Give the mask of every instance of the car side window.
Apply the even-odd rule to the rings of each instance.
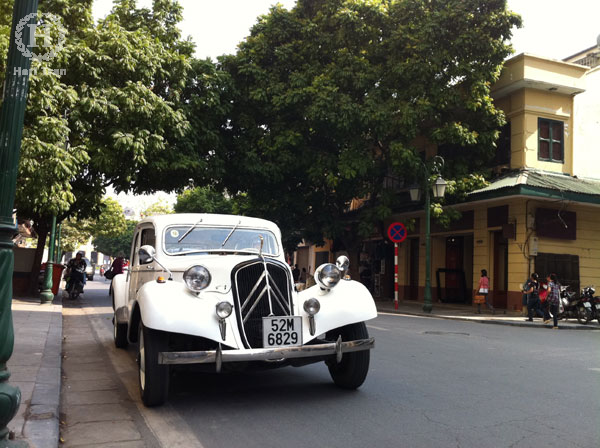
[[[142,230],[141,235],[141,240],[140,247],[145,245],[149,245],[153,247],[155,247],[155,239],[156,241],[154,228],[147,228]]]

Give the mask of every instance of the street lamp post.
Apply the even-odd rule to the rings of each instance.
[[[7,365],[14,347],[14,336],[11,307],[12,303],[12,276],[14,265],[13,244],[12,240],[15,230],[13,218],[13,210],[20,149],[29,80],[28,75],[32,61],[18,50],[15,38],[15,30],[20,20],[26,16],[37,12],[38,0],[20,0],[14,2],[12,24],[2,104],[0,111],[0,445],[5,446],[9,444],[7,440],[9,433],[7,426],[17,412],[21,398],[20,389],[7,383],[10,375]],[[23,38],[30,44],[29,33],[23,33]],[[34,15],[29,24],[35,24]]]
[[[56,216],[53,216],[49,248],[48,256],[46,264],[44,282],[43,284],[44,288],[40,294],[40,300],[42,304],[46,303],[50,303],[54,300],[54,295],[52,291],[53,281],[53,273],[54,253],[55,245],[56,223]]]
[[[444,159],[440,156],[435,156],[432,161],[432,169],[429,168],[426,163],[421,162],[423,171],[425,175],[425,185],[423,189],[425,196],[425,243],[426,259],[425,282],[424,303],[423,308],[424,312],[430,313],[432,309],[431,282],[431,256],[430,241],[431,237],[430,220],[430,189],[433,187],[434,198],[439,198],[443,197],[445,193],[446,183],[440,174],[432,185],[430,179],[432,172],[438,175],[444,164]],[[418,201],[420,197],[420,190],[418,186],[410,189],[410,196],[413,201]]]

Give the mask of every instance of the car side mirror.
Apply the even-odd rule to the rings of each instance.
[[[138,251],[138,256],[140,264],[146,264],[150,263],[154,261],[155,255],[155,250],[153,246],[147,245],[143,245]]]

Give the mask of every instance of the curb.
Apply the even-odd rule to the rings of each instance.
[[[391,314],[400,314],[431,318],[462,321],[469,322],[486,324],[501,325],[519,327],[530,328],[551,329],[552,327],[544,324],[540,325],[537,325],[530,322],[517,322],[497,320],[492,320],[459,316],[439,315],[407,311],[391,310],[381,309],[377,308],[377,313],[383,312]],[[560,326],[560,320],[559,323],[559,330],[575,330],[600,331],[600,326],[589,326],[578,324],[575,326]]]
[[[56,448],[59,444],[59,415],[61,380],[62,358],[62,302],[59,293],[51,304],[57,308],[52,313],[50,325],[42,357],[40,369],[37,374],[32,397],[27,412],[23,433],[32,448]]]

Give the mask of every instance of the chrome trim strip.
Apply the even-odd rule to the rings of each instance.
[[[348,353],[373,349],[375,345],[375,338],[370,338],[351,341],[300,346],[288,347],[275,347],[264,349],[221,350],[219,345],[218,350],[208,351],[164,352],[160,352],[158,358],[158,364],[201,364],[229,362],[256,361],[263,361],[331,355],[339,356],[343,353]]]

